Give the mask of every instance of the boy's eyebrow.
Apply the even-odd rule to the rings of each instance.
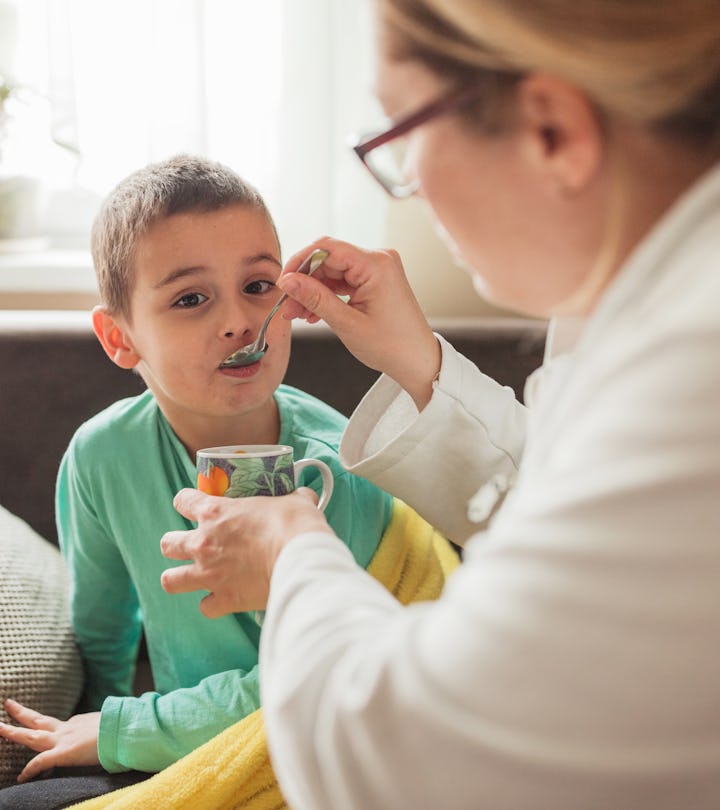
[[[179,279],[189,275],[193,275],[203,271],[203,266],[193,266],[191,267],[179,268],[174,270],[156,284],[154,289],[157,289],[170,284]]]
[[[264,261],[269,261],[274,264],[281,268],[282,268],[282,264],[276,257],[271,254],[267,253],[261,253],[249,257],[245,257],[243,261],[244,264],[255,264]]]
[[[155,285],[155,289],[159,289],[187,276],[194,275],[201,272],[205,269],[203,265],[178,268],[172,271]],[[265,261],[269,261],[282,269],[282,263],[274,256],[268,253],[260,253],[243,258],[242,264],[247,265],[253,265]]]

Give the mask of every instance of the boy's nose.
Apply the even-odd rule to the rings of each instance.
[[[254,318],[244,311],[242,307],[232,306],[234,307],[227,307],[219,324],[221,333],[225,339],[243,339],[252,338],[253,331],[260,327]]]
[[[236,338],[242,336],[249,336],[252,331],[250,325],[244,325],[231,328],[227,328],[224,334],[224,338]]]
[[[257,334],[265,315],[264,311],[259,310],[257,306],[250,306],[241,299],[228,297],[221,310],[217,311],[218,319],[216,323],[218,327],[218,334],[222,335],[223,339],[241,341],[243,345],[252,341]]]

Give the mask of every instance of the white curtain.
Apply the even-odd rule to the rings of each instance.
[[[345,144],[349,133],[373,124],[379,115],[373,97],[369,0],[18,0],[19,19],[18,78],[42,90],[49,100],[50,127],[54,140],[77,150],[78,157],[65,158],[65,165],[72,165],[73,183],[102,195],[127,174],[145,164],[182,151],[202,154],[230,165],[259,188],[277,221],[285,256],[324,232],[372,246],[382,242],[385,200]]]

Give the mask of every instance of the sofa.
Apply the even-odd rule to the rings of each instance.
[[[140,393],[145,388],[139,376],[116,367],[104,354],[92,332],[89,313],[78,311],[0,311],[0,367],[3,376],[0,409],[0,504],[27,522],[48,541],[56,543],[53,501],[54,482],[60,458],[77,426],[116,399]],[[434,321],[432,327],[494,379],[513,388],[520,399],[527,375],[541,363],[545,336],[545,322],[521,319],[491,318],[483,319],[451,319]],[[357,361],[325,325],[294,322],[292,356],[285,381],[317,396],[348,416],[378,375]]]

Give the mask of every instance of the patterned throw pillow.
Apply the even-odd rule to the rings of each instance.
[[[69,616],[68,579],[63,560],[57,548],[42,538],[26,523],[0,507],[0,721],[11,722],[3,708],[3,700],[11,698],[40,712],[64,719],[71,715],[80,696],[83,683],[81,659],[75,643]],[[29,750],[0,738],[0,788],[14,784],[16,776],[33,754]]]

